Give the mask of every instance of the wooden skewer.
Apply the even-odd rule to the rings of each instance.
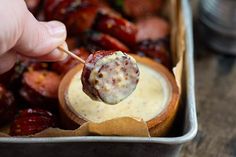
[[[58,49],[66,53],[75,59],[84,64],[85,64],[85,61],[84,60],[73,53],[65,49],[61,46],[58,46]]]

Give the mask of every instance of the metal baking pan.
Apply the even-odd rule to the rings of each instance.
[[[186,46],[187,52],[185,58],[185,87],[186,92],[183,98],[183,102],[181,105],[181,111],[177,117],[178,121],[175,125],[178,131],[171,136],[165,137],[153,137],[149,138],[143,137],[102,137],[96,136],[74,137],[64,137],[42,138],[12,138],[4,137],[0,138],[0,157],[17,156],[37,156],[50,157],[65,156],[89,157],[91,156],[104,157],[108,156],[115,157],[121,156],[126,157],[132,156],[139,157],[158,157],[169,157],[178,156],[179,153],[183,144],[193,139],[197,132],[197,123],[195,103],[194,78],[193,46],[192,25],[192,20],[190,6],[188,0],[182,0],[182,5],[186,29]]]

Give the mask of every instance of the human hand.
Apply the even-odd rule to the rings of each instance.
[[[15,63],[17,54],[23,55],[24,56],[41,60],[46,61],[53,61],[60,60],[64,59],[67,55],[55,48],[63,43],[64,48],[68,48],[65,42],[66,36],[66,30],[65,25],[57,21],[43,22],[37,21],[33,15],[29,12],[24,1],[25,0],[1,0],[0,11],[1,24],[0,25],[0,74],[1,74],[9,70]]]

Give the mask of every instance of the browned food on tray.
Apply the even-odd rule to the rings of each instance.
[[[156,17],[152,16],[154,17],[149,17],[141,19],[136,23],[138,31],[136,38],[137,42],[145,40],[155,40],[163,38],[166,38],[170,33],[170,27],[168,23],[162,18],[155,16]]]
[[[73,58],[69,56],[65,59],[65,60],[53,63],[52,65],[52,69],[58,73],[60,74],[64,74],[70,70],[72,68],[78,64],[79,64],[79,62]],[[86,60],[89,55],[89,52],[87,51],[83,48],[78,48],[80,49],[76,49],[72,51],[74,54],[85,60]]]
[[[122,42],[130,46],[132,46],[135,44],[136,40],[137,29],[135,25],[127,20],[121,17],[109,15],[107,14],[100,14],[102,13],[98,14],[95,25],[95,28],[100,31],[104,33],[106,33],[116,38]]]
[[[58,20],[63,22],[66,26],[69,33],[74,35],[85,31],[89,29],[92,25],[96,16],[98,8],[98,1],[96,0],[60,0],[62,1],[54,0],[46,0],[45,7],[45,14],[46,20]]]
[[[136,50],[138,54],[142,54],[151,58],[160,63],[164,65],[168,68],[170,69],[171,67],[171,62],[169,54],[169,48],[168,37],[170,34],[170,27],[168,23],[163,19],[159,17],[155,16],[151,16],[153,17],[146,17],[141,19],[137,21],[136,26],[137,24],[138,32],[136,38],[137,43]]]
[[[46,110],[40,109],[32,109],[31,108],[27,109],[21,110],[19,114],[15,119],[11,126],[10,131],[10,135],[13,136],[22,136],[31,135],[39,132],[47,128],[56,126],[56,120],[53,114],[50,112]]]
[[[83,71],[82,76],[83,91],[89,96],[93,99],[96,100],[102,101],[109,104],[116,104],[124,99],[132,93],[136,87],[139,79],[139,70],[135,60],[130,56],[120,51],[97,51],[89,56],[85,63]]]
[[[59,75],[54,72],[52,72],[45,70],[32,70],[34,71],[29,71],[24,73],[22,83],[23,81],[23,86],[20,91],[20,95],[30,104],[35,107],[40,107],[50,109],[56,108],[58,87],[61,79]]]
[[[23,73],[26,71],[33,70],[38,70],[49,69],[49,64],[44,62],[41,62],[36,60],[25,58],[19,58],[19,59],[11,70],[1,75],[0,76],[0,83],[2,83],[12,88],[12,87],[16,89],[20,86]]]
[[[151,40],[145,40],[137,44],[137,53],[143,55],[147,56],[160,63],[169,69],[171,68],[171,61],[168,49],[168,41],[165,39],[160,39],[158,40],[153,41]]]
[[[11,121],[13,118],[15,114],[16,110],[16,104],[15,99],[13,95],[10,91],[6,89],[4,85],[0,84],[0,126],[5,124]]]
[[[162,5],[163,1],[164,0],[109,0],[110,4],[116,8],[117,9],[121,11],[126,15],[130,17],[137,18],[143,17],[149,15],[151,15],[157,13],[158,9],[159,11]]]
[[[49,63],[21,57],[10,71],[0,76],[0,126],[10,122],[15,116],[17,104],[21,111],[12,124],[10,134],[13,136],[25,136],[34,134],[47,128],[56,126],[56,121],[53,113],[57,114],[59,105],[58,98],[58,89],[61,82],[61,78],[66,76],[69,71],[80,66],[81,80],[79,87],[75,91],[81,87],[86,94],[94,100],[99,101],[112,105],[119,103],[130,104],[126,103],[132,95],[126,99],[136,88],[138,81],[140,86],[141,78],[139,82],[140,72],[143,67],[138,68],[135,60],[130,56],[124,53],[135,53],[143,57],[139,57],[133,54],[132,55],[139,60],[146,60],[148,57],[171,69],[172,65],[169,53],[170,49],[169,47],[170,25],[166,20],[159,16],[158,12],[161,8],[164,0],[25,0],[28,8],[39,20],[58,20],[65,23],[69,37],[66,41],[74,54],[85,60],[85,64],[83,65],[73,58],[69,56],[63,61]],[[148,126],[151,133],[154,122],[147,121]],[[103,103],[93,101],[92,105]],[[21,110],[27,106],[28,109]],[[59,122],[64,123],[64,119]],[[155,64],[150,62],[152,66]]]
[[[115,38],[107,34],[102,33],[98,32],[93,32],[88,35],[88,42],[92,43],[99,46],[102,50],[119,50],[124,52],[128,52],[129,50],[129,48],[125,45]]]

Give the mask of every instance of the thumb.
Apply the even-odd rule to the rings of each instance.
[[[32,14],[28,12],[25,19],[23,26],[23,30],[21,35],[17,43],[13,49],[14,50],[23,55],[29,57],[35,58],[39,58],[46,55],[50,53],[51,58],[47,58],[47,60],[56,60],[63,59],[67,56],[64,53],[55,48],[65,42],[66,36],[66,30],[65,25],[57,21],[45,22],[40,22],[36,20]]]

